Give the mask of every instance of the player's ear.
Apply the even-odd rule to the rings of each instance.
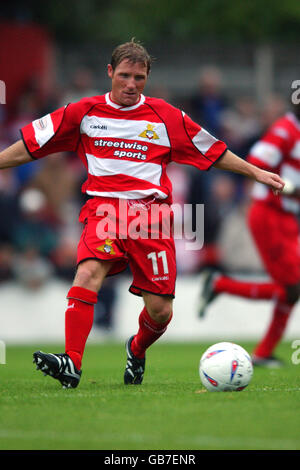
[[[107,69],[108,76],[111,78],[113,77],[113,69],[111,65],[112,64],[108,64]]]

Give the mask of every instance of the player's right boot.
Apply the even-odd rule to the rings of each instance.
[[[135,357],[131,349],[131,344],[134,336],[129,338],[126,344],[127,361],[125,370],[124,375],[124,384],[128,385],[129,384],[137,385],[142,383],[145,369],[145,358],[142,359]]]
[[[206,270],[203,275],[203,281],[199,299],[198,304],[198,316],[202,319],[205,315],[207,306],[219,295],[214,289],[214,283],[215,279],[218,275],[218,272],[211,270]]]
[[[72,360],[68,355],[64,353],[56,354],[49,353],[45,353],[41,351],[36,351],[33,355],[33,361],[36,365],[36,369],[42,371],[44,375],[48,375],[56,379],[62,384],[63,388],[76,388],[80,381],[82,371],[77,369],[74,364]]]
[[[252,362],[254,366],[264,367],[266,368],[275,369],[284,367],[285,365],[284,361],[273,356],[265,357],[261,357],[253,355],[252,358]]]

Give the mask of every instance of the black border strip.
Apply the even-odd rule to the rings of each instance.
[[[137,289],[151,294],[163,297],[170,297],[175,298],[175,294],[162,294],[150,291],[143,288],[138,287],[132,284],[128,289],[130,293],[137,296],[142,297],[142,294],[138,294],[138,293],[132,291],[131,289]]]
[[[227,151],[228,150],[229,150],[227,146],[226,148],[222,153],[212,164],[206,171],[208,171],[213,167],[216,162],[222,158]]]
[[[25,141],[25,139],[23,135],[22,129],[20,129],[21,138],[27,151],[29,155],[32,159],[34,161],[38,160],[37,158],[33,156],[31,152],[29,150],[27,145]]]

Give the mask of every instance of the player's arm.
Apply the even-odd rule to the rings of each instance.
[[[214,166],[219,169],[225,170],[240,174],[248,177],[266,185],[272,188],[275,193],[279,192],[283,190],[285,184],[281,177],[275,173],[270,172],[257,167],[239,157],[229,150],[225,150],[227,151],[215,162]]]
[[[32,157],[29,154],[22,140],[19,140],[1,152],[0,153],[0,169],[2,169],[14,167],[33,161]]]

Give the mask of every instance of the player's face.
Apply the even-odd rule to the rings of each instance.
[[[108,74],[112,81],[111,99],[116,103],[123,106],[131,106],[138,102],[140,96],[143,91],[148,77],[146,64],[138,63],[133,63],[126,59],[125,59],[113,70],[110,64],[108,66]]]

